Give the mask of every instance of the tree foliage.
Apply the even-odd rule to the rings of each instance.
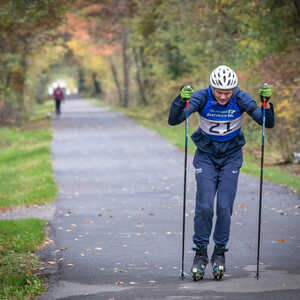
[[[33,50],[40,47],[56,35],[53,31],[63,20],[66,4],[61,0],[32,0],[22,1],[8,0],[2,2],[0,10],[1,17],[0,20],[0,51],[1,55],[0,60],[1,65],[0,76],[0,90],[1,122],[4,123],[8,120],[11,122],[20,121],[23,113],[26,107],[25,99],[26,89],[26,74],[28,70],[28,60]]]
[[[20,109],[24,103],[24,98],[28,68],[28,62],[35,64],[33,53],[37,57],[46,42],[54,39],[57,44],[61,43],[63,49],[61,57],[67,66],[75,65],[81,88],[90,94],[102,93],[110,102],[114,99],[123,106],[148,105],[157,110],[157,117],[165,117],[168,111],[170,102],[178,92],[178,87],[187,82],[193,84],[197,89],[207,87],[210,70],[221,64],[227,64],[237,71],[241,87],[246,87],[252,95],[264,81],[268,81],[274,88],[274,98],[275,106],[278,111],[277,134],[282,137],[291,137],[289,142],[283,141],[280,145],[286,145],[286,152],[290,153],[300,146],[296,143],[299,124],[292,108],[299,100],[298,85],[299,64],[294,65],[299,48],[300,6],[298,0],[146,0],[79,0],[69,1],[67,6],[60,0],[42,0],[12,1],[3,1],[0,11],[0,39],[1,63],[3,67],[0,72],[0,98],[2,106],[6,98],[10,104],[15,101]],[[55,65],[48,51],[46,66],[33,68],[31,74],[36,74],[40,69],[40,85],[29,84],[31,88],[44,86],[49,77],[49,66]],[[66,21],[63,27],[59,26],[64,18]],[[59,34],[61,39],[53,38]]]

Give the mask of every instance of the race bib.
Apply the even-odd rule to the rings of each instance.
[[[199,127],[206,133],[210,135],[219,136],[224,136],[233,132],[241,128],[242,124],[242,116],[233,120],[220,121],[207,119],[199,115],[198,114],[199,120]]]

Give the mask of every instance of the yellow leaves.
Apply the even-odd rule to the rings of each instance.
[[[89,42],[85,40],[79,39],[73,39],[68,42],[67,43],[68,46],[72,51],[74,55],[80,62],[84,67],[84,68],[92,71],[99,72],[99,70],[103,69],[103,66],[104,62],[102,58],[98,53],[98,55],[95,53],[99,52],[96,46]]]
[[[297,118],[299,117],[300,111],[299,105],[293,101],[292,89],[293,87],[288,86],[279,91],[281,95],[284,96],[283,100],[279,103],[275,105],[275,108],[276,116],[286,121],[285,128],[291,133],[295,132],[295,127],[293,123],[297,122]]]
[[[247,46],[249,43],[249,41],[247,40],[242,40],[240,43],[241,46]]]

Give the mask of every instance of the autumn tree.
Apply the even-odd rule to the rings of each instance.
[[[65,1],[59,0],[40,0],[22,1],[9,0],[2,1],[1,8],[0,31],[0,49],[1,57],[0,84],[1,120],[4,123],[9,111],[14,111],[14,117],[20,121],[25,109],[26,77],[28,66],[28,60],[33,50],[40,47],[46,42],[54,38],[55,32],[52,31],[59,26],[62,22],[66,6]],[[16,108],[12,109],[13,105]]]

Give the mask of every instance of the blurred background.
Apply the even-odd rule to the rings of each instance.
[[[267,165],[281,165],[295,175],[300,175],[299,167],[294,165],[294,152],[300,152],[300,105],[300,30],[300,3],[296,0],[110,0],[21,0],[0,1],[0,126],[20,126],[28,117],[34,105],[49,101],[54,88],[59,84],[64,90],[66,95],[78,94],[82,97],[106,104],[120,107],[138,118],[163,127],[167,125],[168,112],[171,102],[177,95],[182,84],[189,83],[196,89],[207,87],[211,70],[221,64],[226,64],[235,70],[239,78],[239,86],[258,100],[258,89],[266,81],[273,89],[272,101],[276,111],[276,128],[268,133],[268,154],[266,160]],[[256,159],[260,155],[260,128],[246,117],[244,127],[249,146],[246,151]],[[196,120],[192,121],[193,126],[197,127]]]

